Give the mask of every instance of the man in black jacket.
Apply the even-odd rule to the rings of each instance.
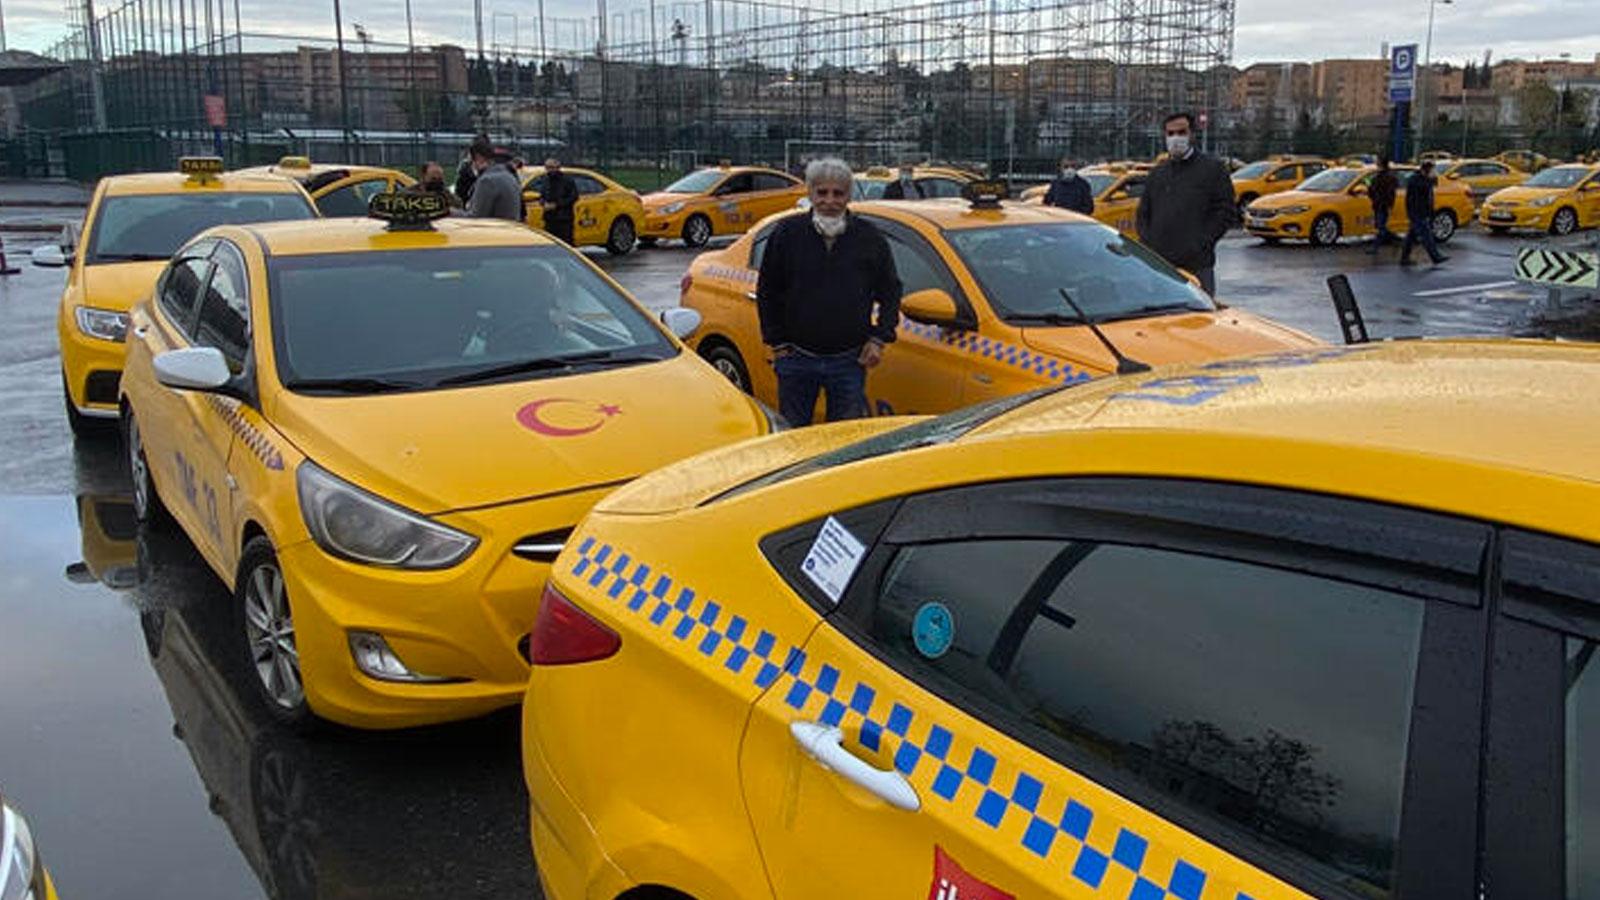
[[[1087,215],[1091,215],[1094,207],[1093,191],[1087,180],[1078,174],[1079,163],[1069,158],[1064,158],[1057,178],[1052,181],[1043,201],[1045,205],[1067,209]]]
[[[1448,259],[1438,250],[1433,231],[1434,201],[1434,188],[1433,163],[1425,160],[1408,181],[1405,188],[1405,201],[1409,227],[1402,244],[1400,265],[1412,265],[1411,254],[1414,244],[1420,242],[1435,266]]]
[[[560,161],[552,156],[544,161],[545,173],[540,198],[543,211],[544,230],[559,238],[570,246],[574,244],[574,215],[575,205],[579,198],[579,191],[573,179],[562,171]]]
[[[1387,156],[1380,156],[1377,165],[1377,170],[1369,186],[1369,200],[1373,210],[1375,236],[1369,252],[1375,254],[1380,246],[1393,240],[1396,236],[1389,231],[1388,224],[1397,194],[1398,180],[1392,170]]]
[[[1150,173],[1137,209],[1136,224],[1140,240],[1172,264],[1185,269],[1197,277],[1208,294],[1215,296],[1215,245],[1239,220],[1230,172],[1221,161],[1199,152],[1193,145],[1193,119],[1189,113],[1176,113],[1165,119],[1164,130],[1169,158]]]
[[[864,417],[868,412],[865,391],[866,370],[878,364],[886,346],[895,340],[902,289],[887,241],[872,224],[847,212],[853,177],[849,166],[837,158],[813,160],[805,169],[811,211],[782,220],[768,239],[758,278],[757,298],[762,340],[771,350],[778,383],[780,414],[794,426],[810,425],[819,393],[825,396],[828,421]]]

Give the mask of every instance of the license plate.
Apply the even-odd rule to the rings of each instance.
[[[1515,217],[1513,213],[1505,212],[1490,212],[1487,217],[1493,221],[1514,221]]]
[[[1254,228],[1266,228],[1268,225],[1267,220],[1258,218],[1250,218],[1248,221],[1248,226]]]

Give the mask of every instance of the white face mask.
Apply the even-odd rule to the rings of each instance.
[[[1190,147],[1190,137],[1187,135],[1168,135],[1166,138],[1166,144],[1169,155],[1175,158],[1180,158],[1188,154]]]
[[[1076,169],[1067,167],[1063,167],[1060,171],[1063,178],[1069,180],[1075,177],[1077,173]]]
[[[846,227],[846,217],[842,215],[838,216],[824,216],[819,213],[814,212],[812,217],[814,226],[821,235],[832,238],[841,235]]]

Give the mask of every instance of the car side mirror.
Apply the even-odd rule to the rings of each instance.
[[[1130,195],[1126,190],[1119,189],[1111,193],[1106,199],[1109,201],[1117,201],[1129,199]]]
[[[72,256],[61,247],[53,245],[46,245],[34,249],[30,255],[32,265],[49,268],[58,268],[68,266],[72,261]]]
[[[153,358],[153,367],[158,383],[171,388],[209,392],[219,392],[231,382],[233,376],[220,350],[214,347],[193,347],[162,352]]]
[[[1352,188],[1351,192],[1352,196],[1367,196],[1369,193],[1369,188],[1365,185],[1357,185]]]
[[[697,310],[684,307],[673,307],[663,310],[660,314],[660,318],[665,327],[679,339],[685,339],[699,327],[702,321],[702,314]]]
[[[904,296],[901,301],[900,309],[902,314],[910,320],[924,324],[957,328],[960,324],[958,307],[951,295],[941,289],[924,289]]]
[[[1453,171],[1445,175],[1446,179],[1457,180],[1463,177],[1458,173]]]

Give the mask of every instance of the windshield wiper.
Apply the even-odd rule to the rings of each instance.
[[[1150,371],[1151,367],[1147,364],[1124,355],[1097,326],[1094,322],[1090,321],[1083,311],[1064,288],[1059,288],[1058,292],[1067,305],[1075,311],[1098,340],[1106,347],[1117,363],[1116,374],[1127,375]]]
[[[145,261],[164,261],[169,259],[172,254],[167,254],[136,252],[126,253],[97,253],[94,258],[96,262]]]
[[[1180,312],[1201,312],[1212,311],[1204,307],[1196,307],[1187,302],[1175,302],[1173,303],[1147,305],[1108,316],[1104,316],[1098,320],[1102,322],[1115,321]]]
[[[316,378],[298,379],[287,382],[285,386],[288,390],[303,391],[328,391],[353,394],[376,393],[414,389],[424,387],[420,382],[370,377],[350,377],[346,378]]]
[[[477,383],[536,372],[566,369],[587,363],[628,364],[661,361],[662,357],[644,354],[623,354],[613,350],[601,350],[560,356],[535,358],[477,370],[444,378],[437,382],[438,387]]]
[[[1020,325],[1080,325],[1085,324],[1085,319],[1076,314],[1053,312],[1038,312],[1040,313],[1010,314],[1004,317],[1008,323]]]

